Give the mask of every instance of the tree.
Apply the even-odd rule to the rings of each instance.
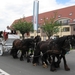
[[[22,35],[22,36],[24,40],[24,34],[26,33],[30,33],[28,32],[33,31],[33,26],[32,22],[27,22],[27,21],[23,19],[23,21],[21,18],[20,20],[12,25],[12,26],[15,30],[19,30]]]
[[[42,29],[46,34],[48,37],[49,39],[53,34],[57,34],[55,33],[59,32],[59,27],[61,24],[60,23],[56,21],[56,11],[54,14],[54,17],[52,17],[48,20],[49,19],[44,18],[44,25],[42,25]]]

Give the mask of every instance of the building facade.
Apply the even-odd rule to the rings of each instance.
[[[44,34],[46,33],[42,31],[41,26],[44,25],[44,19],[43,21],[44,18],[49,19],[53,16],[54,16],[54,12],[57,12],[56,22],[57,20],[60,24],[61,23],[60,31],[56,34],[52,35],[55,36],[60,36],[58,37],[69,35],[75,35],[75,12],[74,8],[75,10],[75,5],[74,5],[72,6],[71,6],[59,9],[55,10],[42,13],[38,15],[38,22],[39,26],[38,24],[38,30],[36,31],[33,32],[35,33],[30,33],[30,36],[28,37],[35,37],[36,35],[40,35],[42,39],[42,40],[46,40],[47,38],[46,34]],[[29,17],[25,17],[25,20],[28,22],[32,22],[33,20],[33,16],[27,16]],[[13,23],[17,22],[19,20],[15,20]]]

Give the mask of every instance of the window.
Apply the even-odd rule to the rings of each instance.
[[[70,28],[68,27],[64,27],[62,31],[65,32],[66,32],[70,31]]]
[[[70,19],[69,18],[68,23],[70,23]]]
[[[62,21],[60,20],[59,20],[56,22],[62,25]]]
[[[62,25],[62,21],[58,22]]]
[[[72,11],[69,15],[71,16],[72,15]]]
[[[69,21],[70,20],[64,20],[63,23],[63,25],[68,25]]]
[[[58,18],[62,17],[60,16],[59,14]]]
[[[48,18],[49,17],[45,18],[48,19]]]
[[[40,33],[40,30],[37,30],[37,33]]]
[[[73,31],[75,31],[75,25],[73,28]]]
[[[41,20],[43,20],[42,18]]]
[[[38,28],[40,28],[40,25],[38,25]]]
[[[43,31],[42,29],[42,33],[45,33],[44,29]]]
[[[75,22],[75,19],[73,19],[73,22]]]

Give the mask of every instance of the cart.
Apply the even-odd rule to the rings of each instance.
[[[20,36],[15,34],[8,34],[8,39],[6,41],[2,38],[0,38],[0,56],[1,56],[6,52],[10,53],[12,46],[14,40],[16,39],[20,39]]]

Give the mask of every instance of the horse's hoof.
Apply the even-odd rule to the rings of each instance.
[[[28,63],[31,62],[29,58],[27,61]]]
[[[55,68],[59,68],[60,67],[59,63],[55,62],[54,65]]]
[[[56,68],[51,68],[50,71],[56,71]]]
[[[65,69],[66,71],[70,71],[70,68],[67,66],[65,66]]]
[[[33,66],[36,66],[36,63],[34,63]]]
[[[45,64],[44,63],[43,68],[47,68],[49,67]]]
[[[20,61],[24,61],[24,59],[20,58]]]
[[[13,56],[14,60],[15,59],[19,58],[17,56]]]
[[[69,71],[70,71],[70,68],[68,68],[64,70]]]

